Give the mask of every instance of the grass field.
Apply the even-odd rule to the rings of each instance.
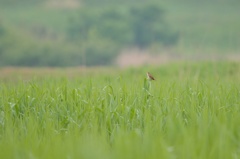
[[[131,68],[123,70],[110,68],[82,69],[78,68],[60,69],[24,69],[4,68],[0,69],[0,159],[30,159],[47,158],[70,159],[80,158],[91,159],[101,159],[114,158],[118,159],[129,158],[144,158],[157,159],[161,158],[178,159],[208,159],[235,159],[240,158],[240,64],[227,62],[204,62],[200,63],[179,63],[163,65],[158,67]],[[145,79],[145,71],[150,71],[157,80],[150,83]]]

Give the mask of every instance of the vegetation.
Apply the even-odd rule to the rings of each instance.
[[[67,69],[58,70],[24,69],[15,70],[9,69],[2,69],[0,85],[0,158],[21,158],[83,158],[87,159],[96,158],[152,158],[172,158],[187,159],[201,158],[212,159],[239,158],[240,124],[239,103],[240,91],[240,67],[239,63],[217,62],[219,63],[179,64],[166,65],[156,68],[149,67],[136,69],[119,70],[106,68],[85,70]],[[156,79],[149,84],[145,77],[145,71],[150,71]]]
[[[239,32],[240,24],[238,19],[239,11],[239,1],[235,0],[224,1],[224,0],[201,1],[201,2],[186,0],[177,1],[173,0],[159,2],[154,0],[148,1],[138,1],[137,5],[135,1],[119,0],[110,1],[106,0],[100,0],[76,1],[78,5],[74,8],[66,6],[56,6],[52,5],[51,0],[32,0],[34,1],[25,0],[20,3],[16,0],[7,1],[0,0],[0,66],[12,65],[19,66],[64,66],[95,65],[106,65],[113,64],[114,59],[118,56],[121,50],[131,47],[138,47],[142,49],[160,50],[168,51],[169,47],[175,54],[206,54],[213,53],[218,54],[235,53],[239,52],[240,37]]]
[[[110,7],[109,9],[105,9],[88,6],[80,9],[72,16],[68,16],[68,26],[66,27],[66,31],[62,40],[58,37],[59,33],[52,33],[44,26],[36,26],[32,28],[32,34],[35,34],[35,38],[31,38],[31,34],[27,36],[21,33],[21,38],[31,39],[31,42],[25,46],[26,41],[21,42],[21,40],[17,42],[10,40],[10,45],[19,45],[10,54],[8,53],[11,49],[4,45],[1,46],[6,50],[2,52],[4,59],[1,65],[16,65],[39,66],[43,65],[54,66],[59,66],[92,65],[105,65],[110,64],[112,60],[123,48],[132,47],[148,48],[155,43],[172,45],[177,42],[177,34],[166,31],[167,27],[162,17],[163,12],[159,4],[145,4],[145,6],[140,5],[135,7],[130,6],[122,10],[122,7]],[[5,30],[2,25],[2,29],[5,33],[8,38],[10,30]],[[0,39],[2,42],[6,41],[6,37],[2,36]],[[19,54],[15,57],[16,61],[12,59],[13,55]],[[14,35],[14,39],[18,39],[18,35]],[[29,53],[29,51],[34,51],[34,53]],[[50,60],[46,61],[46,57],[48,60],[50,56]],[[48,39],[48,43],[44,42]],[[37,49],[33,49],[36,47],[37,45]],[[17,30],[13,28],[12,30]]]
[[[173,44],[177,41],[177,35],[173,34],[171,36],[171,32],[167,30],[167,26],[164,21],[163,16],[163,12],[158,4],[145,4],[144,6],[132,7],[127,7],[123,10],[115,8],[100,10],[86,8],[86,10],[82,9],[80,13],[79,22],[75,20],[74,23],[76,24],[69,24],[72,26],[69,31],[70,37],[74,38],[75,40],[79,39],[83,41],[93,40],[97,38],[108,41],[109,44],[112,41],[116,45],[120,45],[121,47],[125,47],[136,46],[140,48],[148,47],[154,43]]]

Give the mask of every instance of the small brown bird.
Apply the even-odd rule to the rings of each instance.
[[[150,80],[155,80],[155,79],[148,71],[147,73],[147,79]]]

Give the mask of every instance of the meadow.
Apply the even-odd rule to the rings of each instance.
[[[93,159],[104,159],[111,158],[120,159],[124,158],[153,159],[165,158],[174,159],[209,159],[235,159],[240,158],[240,64],[232,62],[215,62],[187,63],[182,62],[163,65],[157,67],[149,66],[138,68],[119,69],[115,68],[79,68],[49,69],[45,68],[26,69],[0,68],[0,159],[36,159],[45,158],[72,159],[76,158]],[[148,82],[145,75],[148,70],[155,76],[156,81]]]

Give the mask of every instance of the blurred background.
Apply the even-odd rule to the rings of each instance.
[[[27,66],[32,67],[46,66],[50,67],[77,66],[119,66],[123,67],[132,65],[157,64],[165,63],[171,61],[186,60],[221,60],[225,59],[236,60],[240,60],[240,0],[170,0],[166,1],[154,0],[20,0],[0,0],[0,66]]]

